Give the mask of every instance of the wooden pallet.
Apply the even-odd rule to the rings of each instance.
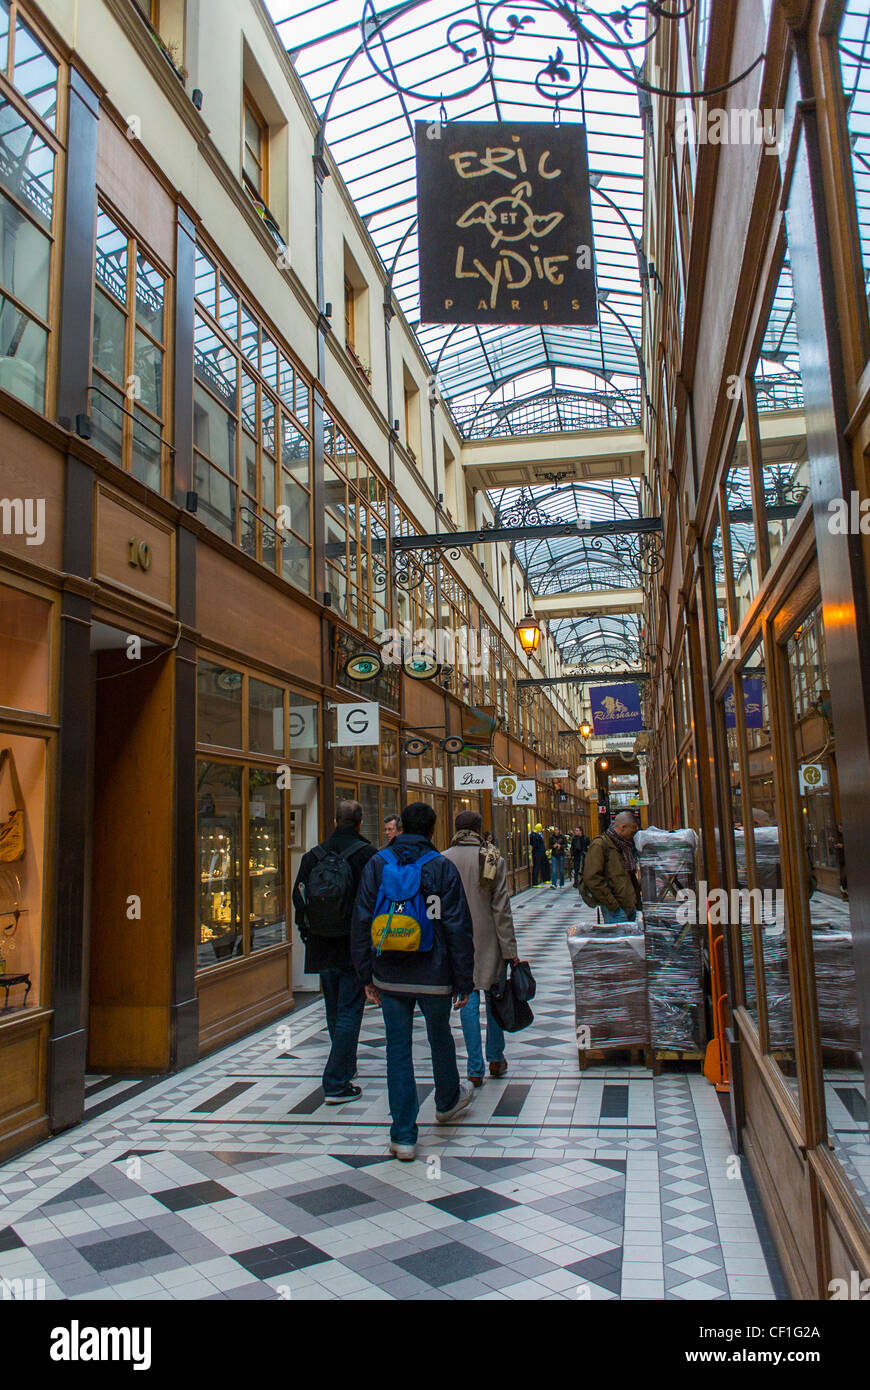
[[[652,1070],[654,1075],[661,1075],[662,1063],[671,1062],[682,1064],[690,1064],[699,1063],[703,1066],[705,1055],[704,1051],[693,1049],[671,1049],[655,1048],[653,1052]]]
[[[591,1058],[595,1062],[605,1062],[609,1056],[616,1054],[628,1055],[630,1065],[640,1065],[643,1057],[643,1065],[650,1069],[653,1065],[652,1051],[649,1046],[641,1044],[634,1045],[624,1044],[591,1049],[578,1049],[578,1061],[580,1070],[585,1071]]]

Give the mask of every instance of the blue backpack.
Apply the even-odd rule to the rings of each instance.
[[[415,952],[432,950],[434,943],[433,921],[427,910],[426,898],[421,888],[421,871],[425,864],[440,856],[435,850],[424,853],[414,862],[401,864],[392,849],[387,847],[379,852],[384,864],[371,924],[371,939],[377,955],[385,951]]]

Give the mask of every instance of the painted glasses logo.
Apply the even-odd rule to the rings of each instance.
[[[634,713],[621,700],[613,696],[607,696],[601,701],[601,705],[593,713],[593,718],[599,720],[616,720],[636,717]]]

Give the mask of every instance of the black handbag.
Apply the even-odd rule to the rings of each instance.
[[[533,1022],[534,1015],[528,1002],[517,989],[517,968],[512,968],[509,975],[506,962],[499,978],[488,992],[493,1014],[504,1032],[513,1033],[523,1030]],[[519,985],[520,992],[527,989],[529,979],[534,993],[535,983],[527,966],[524,966],[529,978]]]
[[[515,996],[520,1001],[527,1002],[534,998],[536,993],[536,982],[532,974],[529,963],[520,961],[512,969],[512,983]]]

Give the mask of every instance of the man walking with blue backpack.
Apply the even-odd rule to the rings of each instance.
[[[359,802],[344,799],[337,804],[334,832],[322,843],[303,856],[292,894],[298,930],[305,946],[305,971],[320,974],[331,1048],[322,1079],[326,1105],[335,1105],[356,1101],[362,1094],[361,1088],[351,1083],[357,1068],[357,1047],[366,993],[353,968],[350,953],[350,928],[355,898],[363,869],[376,850],[374,845],[360,834],[363,810]]]
[[[351,930],[351,956],[367,997],[381,1005],[385,1024],[388,1091],[391,1116],[390,1153],[404,1162],[416,1158],[418,1100],[412,1057],[413,1017],[418,1004],[426,1024],[435,1082],[436,1121],[441,1124],[452,1123],[473,1100],[474,1087],[460,1080],[451,1025],[451,1008],[462,1009],[474,984],[474,952],[472,920],[457,868],[434,849],[431,840],[437,814],[429,804],[416,801],[401,811],[401,832],[369,861],[362,875]]]

